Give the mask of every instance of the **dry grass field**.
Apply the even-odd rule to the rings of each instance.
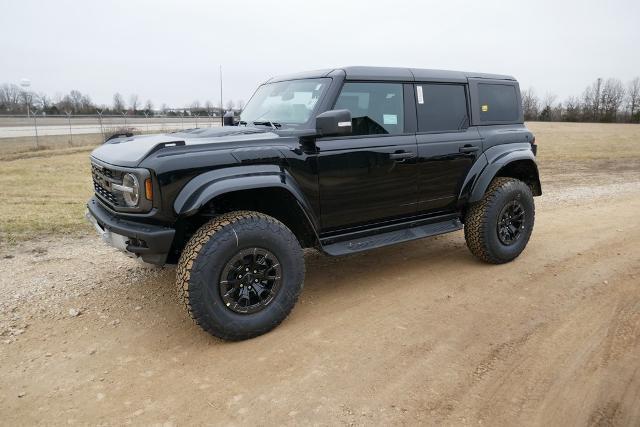
[[[42,151],[30,153],[31,157],[12,160],[0,160],[0,239],[11,241],[28,239],[42,234],[71,233],[81,232],[88,229],[83,215],[85,202],[91,196],[92,186],[88,159],[89,148],[58,151]]]
[[[56,424],[271,425],[541,425],[638,426],[640,410],[640,125],[529,123],[538,140],[543,196],[536,199],[536,225],[527,249],[512,263],[492,267],[471,257],[460,232],[340,258],[328,258],[310,250],[306,255],[305,289],[291,316],[272,333],[236,344],[217,341],[192,324],[174,296],[174,268],[148,269],[101,243],[83,220],[84,203],[91,193],[87,149],[43,151],[0,159],[0,332],[0,425]]]
[[[540,146],[540,160],[545,163],[552,161],[556,162],[565,161],[577,162],[588,161],[617,161],[628,159],[632,159],[636,161],[640,160],[640,126],[633,124],[566,123],[561,122],[528,122],[527,126],[535,133],[537,142]]]
[[[5,138],[0,139],[0,158],[13,158],[20,157],[20,154],[28,155],[35,152],[41,151],[60,150],[71,149],[81,147],[87,148],[101,143],[104,139],[101,134],[82,134],[78,135],[74,135],[71,140],[68,135],[55,135],[41,136],[37,144],[35,137],[27,137]]]
[[[45,233],[75,233],[89,230],[83,215],[85,203],[92,191],[88,157],[91,147],[75,147],[61,149],[36,151],[0,155],[0,236],[3,241],[23,240]],[[570,185],[588,185],[594,180],[601,180],[608,175],[614,183],[640,171],[640,126],[623,124],[542,123],[535,122],[527,124],[535,134],[539,145],[539,159],[543,183],[560,188]]]

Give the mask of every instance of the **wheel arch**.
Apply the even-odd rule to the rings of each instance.
[[[517,144],[519,147],[505,148],[499,146],[493,147],[485,153],[488,163],[477,179],[467,202],[472,203],[480,200],[493,180],[497,177],[509,177],[518,179],[526,183],[531,189],[534,196],[540,196],[542,193],[538,168],[535,160],[535,156],[531,150],[529,144]]]
[[[309,204],[294,179],[278,166],[267,165],[262,167],[248,169],[243,167],[232,169],[243,169],[230,174],[228,168],[223,175],[218,171],[212,171],[196,177],[185,186],[176,199],[174,206],[178,219],[176,223],[177,236],[174,242],[174,253],[179,254],[191,235],[202,225],[215,216],[237,210],[249,210],[259,212],[276,218],[289,228],[298,239],[302,247],[315,247],[318,243],[317,227],[318,223]]]

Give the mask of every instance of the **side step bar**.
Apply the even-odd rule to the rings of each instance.
[[[323,251],[330,255],[335,256],[350,254],[372,249],[432,236],[455,231],[461,229],[463,226],[459,219],[455,218],[433,223],[394,230],[372,235],[355,237],[351,239],[334,242],[336,238],[321,239],[321,243]]]

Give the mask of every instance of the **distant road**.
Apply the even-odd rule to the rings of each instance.
[[[58,135],[68,135],[71,127],[71,134],[98,134],[102,132],[112,132],[117,129],[130,128],[145,132],[162,131],[170,131],[200,127],[214,127],[219,126],[219,119],[201,118],[186,118],[182,121],[178,118],[152,118],[146,119],[137,117],[126,120],[126,126],[124,119],[115,117],[104,118],[101,126],[98,118],[86,117],[71,118],[71,126],[66,118],[62,117],[37,118],[37,130],[39,136]],[[34,119],[8,117],[0,117],[0,138],[8,138],[29,137],[35,135]]]

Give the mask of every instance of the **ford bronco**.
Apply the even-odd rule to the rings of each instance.
[[[519,86],[513,76],[406,68],[346,67],[271,78],[258,88],[233,126],[191,129],[167,134],[136,136],[116,136],[94,150],[90,156],[95,194],[89,201],[87,216],[106,242],[145,262],[159,265],[177,264],[177,291],[191,317],[206,331],[225,340],[242,340],[266,333],[282,322],[292,309],[302,289],[304,277],[303,248],[315,248],[331,256],[345,255],[462,229],[470,252],[482,261],[494,264],[509,262],[521,254],[529,239],[534,225],[534,197],[541,194],[534,135],[524,126]]]

